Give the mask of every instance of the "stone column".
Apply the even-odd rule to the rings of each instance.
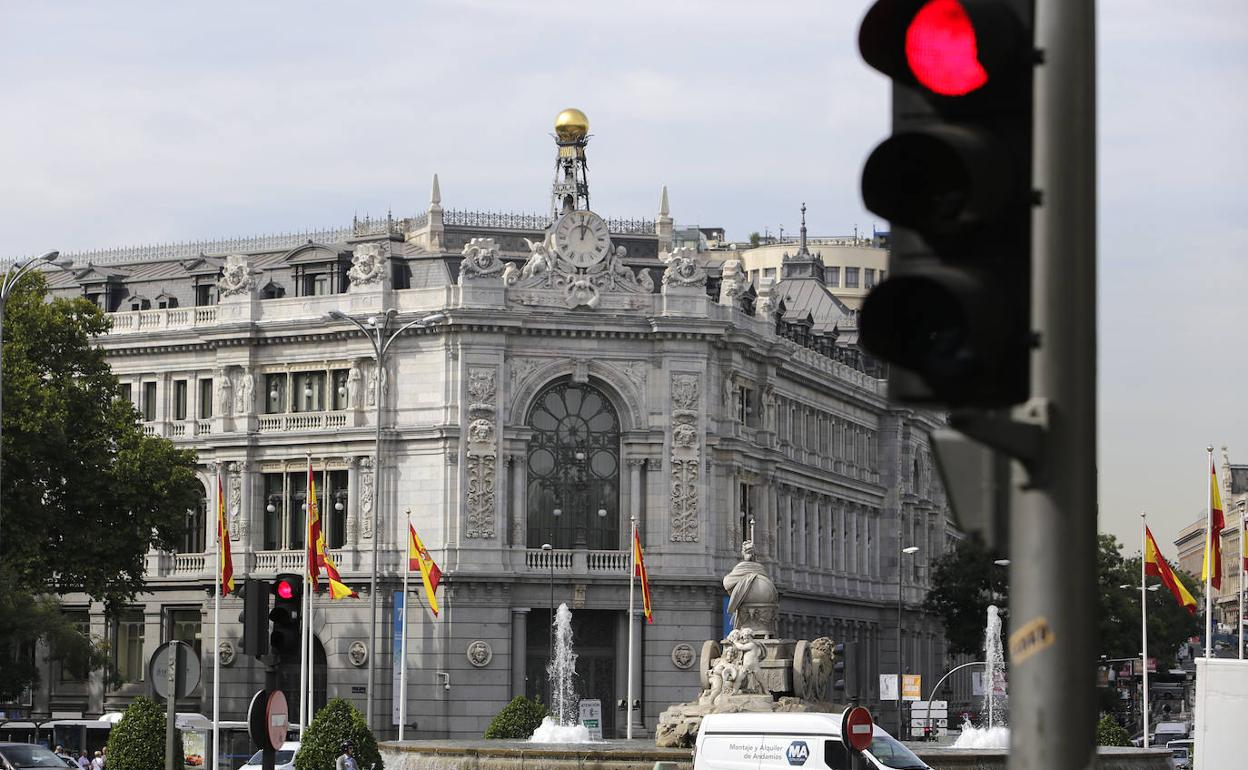
[[[848,551],[849,555],[847,567],[850,573],[857,576],[860,571],[859,558],[860,547],[859,542],[859,519],[856,507],[851,506],[848,512],[849,523],[848,540]]]
[[[799,491],[796,496],[794,508],[794,515],[796,520],[794,528],[794,543],[796,554],[796,563],[802,566],[808,566],[809,536],[807,522],[807,494],[803,491]]]
[[[776,493],[774,474],[768,474],[763,481],[763,486],[760,496],[761,514],[756,525],[756,535],[759,541],[756,545],[758,553],[774,560],[776,557],[774,540],[776,511],[775,497]]]
[[[346,524],[346,547],[353,548],[358,545],[359,539],[359,507],[358,509],[360,487],[359,456],[347,456],[342,459],[347,463],[348,473],[348,494]]]
[[[527,542],[527,459],[525,453],[515,453],[511,455],[510,471],[511,475],[512,545],[517,546],[525,546]]]
[[[778,560],[783,564],[787,563],[790,557],[788,546],[790,542],[789,528],[790,523],[787,488],[783,484],[777,488],[777,519],[776,534],[777,540],[776,555]]]
[[[512,697],[526,695],[527,627],[527,618],[530,608],[511,608],[511,691]]]

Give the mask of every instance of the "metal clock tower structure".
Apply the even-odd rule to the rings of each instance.
[[[552,219],[571,211],[589,210],[589,196],[585,148],[589,138],[589,124],[587,116],[579,109],[569,108],[558,113],[555,122],[555,138],[558,149],[552,193]]]

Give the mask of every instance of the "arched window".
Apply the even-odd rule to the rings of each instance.
[[[619,472],[620,430],[618,417],[613,406],[603,393],[593,386],[563,380],[550,385],[538,395],[529,411],[527,422],[532,431],[528,452],[527,545],[534,548],[550,542],[557,550],[583,546],[595,551],[619,549]]]

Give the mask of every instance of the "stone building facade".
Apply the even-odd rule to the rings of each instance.
[[[780,634],[857,641],[856,682],[864,703],[876,703],[879,672],[896,671],[899,572],[906,667],[931,683],[947,668],[940,624],[919,611],[932,561],[955,535],[928,445],[932,416],[888,406],[882,372],[828,326],[815,330],[783,282],[754,287],[737,264],[672,246],[666,191],[654,221],[575,219],[607,230],[607,247],[597,254],[565,250],[557,219],[444,210],[436,177],[428,210],[412,218],[356,221],[351,228],[310,234],[74,255],[74,269],[47,274],[54,296],[86,295],[111,314],[113,331],[98,340],[149,433],[197,450],[206,496],[183,550],[148,554],[148,591],[115,618],[74,595],[64,601],[86,627],[110,640],[126,683],[114,688],[49,671],[31,704],[36,712],[93,715],[117,709],[146,689],[142,666],[162,640],[187,638],[203,650],[205,683],[181,708],[210,713],[214,520],[207,513],[220,469],[237,576],[267,577],[301,569],[306,469],[311,458],[330,546],[345,581],[361,599],[315,598],[316,701],[343,696],[363,710],[368,659],[377,667],[374,724],[393,736],[391,605],[402,576],[407,514],[443,573],[440,618],[429,614],[414,580],[408,654],[408,737],[476,737],[512,695],[542,695],[552,606],[565,601],[574,611],[582,695],[603,700],[606,734],[624,733],[618,702],[625,697],[629,518],[638,520],[653,592],[654,624],[637,619],[640,729],[652,729],[659,711],[698,693],[697,648],[724,633],[723,575],[736,561],[752,520],[758,552],[782,593]],[[223,718],[242,719],[263,671],[241,652],[240,599],[225,597],[221,613]],[[358,319],[395,317],[389,329],[437,313],[444,318],[398,335],[380,372],[370,342],[350,323],[326,317],[336,311]],[[375,549],[380,613],[377,648],[369,650],[369,584]],[[373,454],[380,413],[381,458]],[[921,547],[901,562],[902,545]]]

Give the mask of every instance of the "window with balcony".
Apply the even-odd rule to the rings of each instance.
[[[156,420],[157,406],[157,383],[154,381],[143,382],[143,395],[141,408],[144,420],[149,422]]]
[[[133,403],[132,387],[130,383],[120,383],[120,395],[121,399]]]
[[[183,553],[204,553],[207,539],[208,511],[209,502],[205,492],[195,507],[185,511],[185,530],[178,552]]]
[[[208,306],[217,304],[217,293],[215,281],[202,283],[195,286],[195,306]]]
[[[286,398],[287,382],[288,375],[285,373],[265,374],[265,414],[278,414],[287,412]]]
[[[312,412],[325,411],[325,386],[326,374],[323,370],[312,372],[297,372],[292,374],[291,378],[293,383],[291,405],[291,412]]]
[[[188,411],[188,402],[189,382],[186,380],[174,380],[174,420],[183,421],[187,419]]]
[[[198,411],[199,419],[210,419],[213,415],[213,382],[212,378],[202,378],[197,382],[199,383],[198,402]]]
[[[527,545],[534,549],[548,542],[558,549],[578,547],[594,550],[616,550],[619,546],[619,481],[620,425],[615,409],[603,392],[590,385],[561,380],[549,386],[534,399],[526,421],[533,432],[528,448]]]
[[[265,414],[272,414],[323,412],[329,410],[345,410],[348,405],[348,391],[347,384],[349,369],[324,369],[318,370],[272,373],[265,375]],[[332,384],[332,390],[327,385]]]
[[[304,548],[307,520],[307,471],[264,474],[265,508],[263,541],[265,550],[295,550]],[[346,543],[346,524],[348,497],[348,472],[344,470],[318,471],[315,475],[318,509],[328,548],[340,548]]]
[[[139,608],[127,608],[120,611],[114,616],[111,651],[113,664],[117,672],[119,683],[138,683],[144,681],[143,649],[145,630],[143,610]]]

